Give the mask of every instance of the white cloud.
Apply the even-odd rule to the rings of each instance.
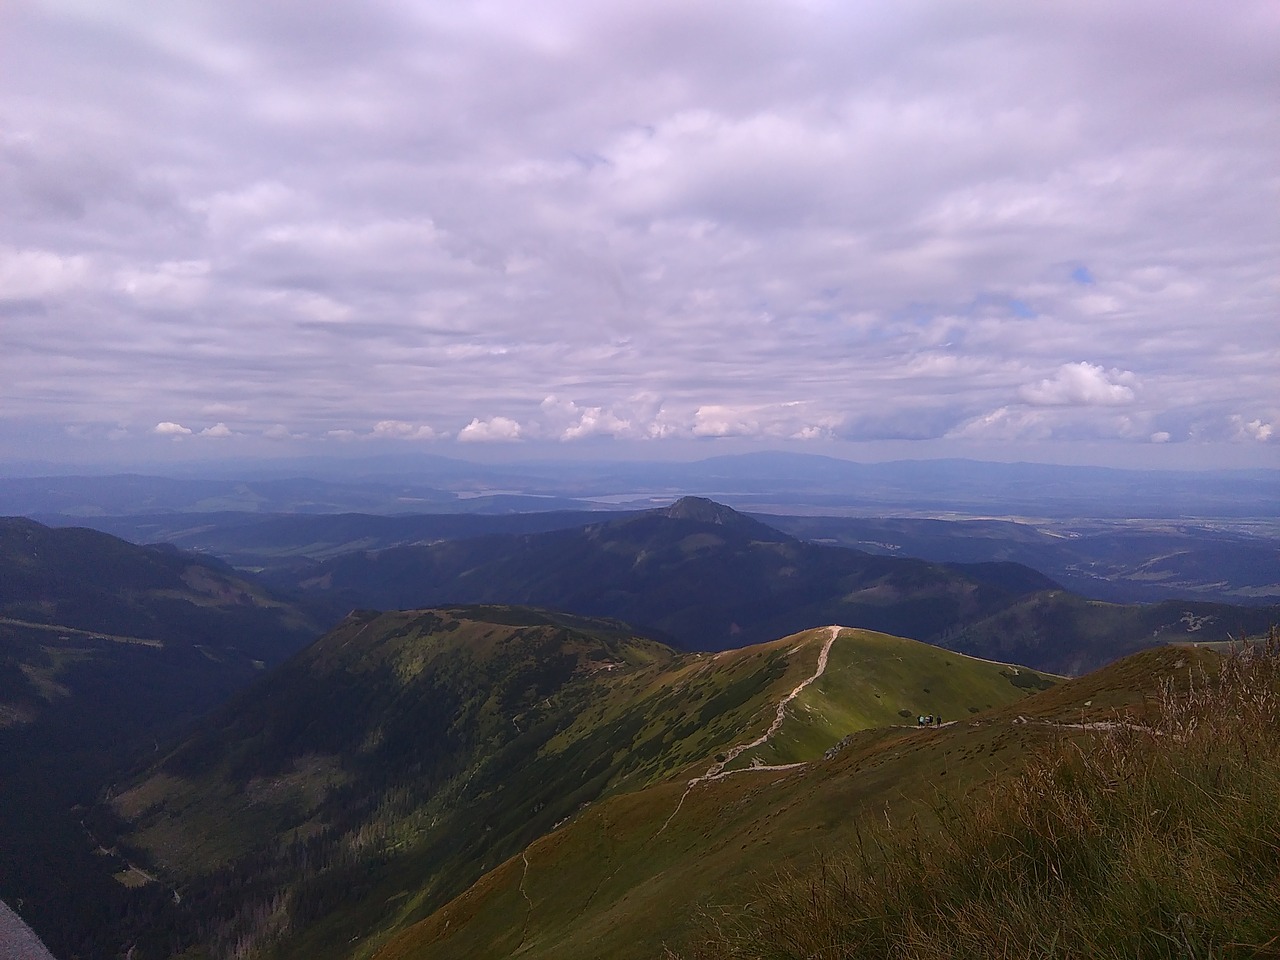
[[[1041,380],[1038,384],[1023,386],[1018,393],[1025,402],[1039,406],[1066,405],[1093,406],[1123,405],[1134,401],[1135,394],[1132,384],[1136,384],[1136,377],[1130,372],[1113,369],[1107,372],[1103,367],[1084,362],[1062,364],[1054,378]]]
[[[235,435],[233,431],[222,421],[212,426],[202,429],[199,433],[200,436],[214,439],[222,439],[229,438]]]
[[[1039,411],[1012,408],[1004,406],[982,415],[971,418],[948,432],[948,438],[987,441],[1042,441],[1052,437],[1052,427],[1045,414]]]
[[[774,405],[742,406],[718,404],[701,406],[694,412],[692,433],[696,437],[768,437],[782,439],[814,440],[831,437],[843,418],[822,414],[815,414],[808,403],[793,401]]]
[[[176,422],[164,421],[156,424],[152,431],[153,433],[164,436],[178,437],[192,434],[192,430]]]
[[[181,308],[198,305],[208,294],[210,264],[203,260],[176,262],[163,262],[154,266],[128,267],[119,272],[115,281],[116,289],[137,301],[151,304]]]
[[[519,440],[523,432],[520,423],[502,416],[496,416],[488,420],[474,419],[458,433],[457,438],[459,442],[499,442]]]
[[[1246,422],[1243,416],[1233,415],[1230,419],[1234,432],[1234,439],[1241,440],[1252,440],[1260,442],[1265,442],[1273,438],[1274,432],[1274,423],[1265,422],[1259,418]]]
[[[0,298],[8,299],[41,298],[69,294],[90,280],[89,258],[76,254],[62,254],[53,251],[37,249],[18,249],[0,246]]]
[[[761,424],[752,414],[750,410],[737,409],[724,405],[706,405],[698,408],[695,413],[692,431],[694,436],[707,437],[754,436],[761,434]]]
[[[394,420],[384,420],[376,423],[373,429],[373,436],[380,438],[387,438],[409,440],[429,440],[436,439],[441,435],[428,425],[418,425],[404,421]]]
[[[300,440],[306,438],[306,434],[293,432],[285,424],[275,424],[262,431],[262,436],[266,439],[274,441],[281,441]]]
[[[579,440],[594,436],[609,436],[617,438],[633,438],[641,434],[634,422],[617,415],[613,410],[598,406],[579,406],[574,400],[563,400],[554,395],[545,397],[539,407],[546,420],[546,433],[562,441]]]
[[[1167,431],[1158,431],[1150,434],[1150,442],[1158,444],[1167,443],[1171,440],[1171,434]]]

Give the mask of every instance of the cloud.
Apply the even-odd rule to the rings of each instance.
[[[1238,458],[1275,418],[1275,227],[1271,208],[1280,106],[1274,95],[1273,2],[1167,7],[1154,2],[985,6],[963,14],[944,0],[905,4],[597,4],[552,0],[534,10],[463,5],[445,14],[405,0],[323,6],[197,0],[178,5],[28,4],[6,24],[6,77],[41,77],[39,86],[0,80],[0,308],[6,421],[39,422],[49,437],[78,422],[124,424],[141,454],[155,408],[289,445],[354,439],[469,440],[504,434],[475,410],[500,409],[525,442],[643,441],[725,437],[755,442],[925,440],[985,431],[989,436],[1118,437],[1146,448],[1152,433],[1211,437]],[[77,441],[77,457],[105,438],[100,432]]]
[[[692,436],[689,417],[668,407],[662,397],[646,391],[639,391],[619,400],[610,406],[584,404],[554,395],[546,396],[539,405],[538,417],[526,427],[524,436],[535,436],[567,442],[603,437],[621,440],[656,440]]]
[[[156,424],[152,431],[154,433],[163,436],[179,437],[193,434],[192,430],[178,423],[168,421],[164,421]]]
[[[503,442],[519,440],[523,432],[520,424],[506,417],[496,416],[488,420],[474,419],[459,431],[457,438],[459,442]]]
[[[1150,442],[1159,444],[1168,443],[1171,439],[1171,434],[1167,431],[1158,431],[1150,434]]]
[[[285,424],[275,424],[262,430],[262,435],[265,439],[273,441],[283,441],[300,440],[306,438],[306,434],[293,432]]]
[[[1050,439],[1053,434],[1052,425],[1046,415],[1040,411],[1020,409],[1004,406],[990,412],[971,418],[948,432],[947,436],[952,439],[962,439],[986,441],[1042,441]]]
[[[420,425],[398,420],[385,420],[377,422],[373,427],[373,437],[409,440],[430,440],[437,439],[441,435],[428,425]]]
[[[637,435],[637,429],[631,420],[623,418],[601,406],[580,406],[572,400],[562,400],[553,395],[544,398],[540,406],[549,421],[549,431],[563,441],[578,440],[594,436],[633,437]]]
[[[1024,386],[1018,393],[1025,402],[1039,406],[1064,405],[1097,406],[1123,405],[1133,401],[1136,395],[1131,385],[1137,381],[1132,372],[1116,370],[1105,371],[1102,367],[1084,362],[1063,364],[1054,378],[1041,380],[1038,384]]]
[[[220,422],[212,426],[203,429],[199,432],[199,436],[215,439],[222,439],[229,438],[235,435],[233,432],[225,423]]]
[[[92,272],[89,257],[77,254],[67,254],[41,249],[7,247],[0,245],[0,300],[11,301],[31,300],[38,301],[42,298],[69,294],[90,282]]]
[[[814,413],[810,404],[795,401],[781,404],[753,406],[738,406],[721,404],[700,406],[694,413],[692,431],[694,437],[768,437],[781,439],[810,440],[830,438],[841,422],[841,417]]]
[[[1252,440],[1260,442],[1265,442],[1273,438],[1274,432],[1274,423],[1265,422],[1259,418],[1246,422],[1243,416],[1234,415],[1229,419],[1234,430],[1233,439],[1242,440]]]

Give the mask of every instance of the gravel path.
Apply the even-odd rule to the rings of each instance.
[[[4,902],[0,900],[0,957],[4,960],[55,960],[35,934]]]
[[[838,624],[827,627],[828,636],[820,651],[814,673],[800,683],[778,703],[774,719],[767,731],[754,740],[734,746],[724,754],[724,759],[716,762],[703,775],[690,779],[675,808],[653,838],[662,834],[681,809],[685,800],[694,787],[702,783],[721,779],[735,773],[788,770],[806,766],[806,762],[780,765],[757,765],[730,771],[723,769],[741,754],[764,744],[780,729],[785,719],[787,706],[811,684],[820,678],[826,670],[830,651],[841,630],[846,629]]]

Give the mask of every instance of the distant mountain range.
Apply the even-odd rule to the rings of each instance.
[[[800,541],[758,520],[701,498],[684,498],[672,506],[571,528],[521,535],[501,535],[344,553],[327,560],[271,568],[266,575],[278,588],[312,595],[335,610],[356,607],[390,609],[447,603],[517,603],[616,618],[685,649],[718,650],[758,642],[823,622],[843,622],[1065,673],[1088,670],[1144,646],[1184,636],[1216,639],[1264,629],[1277,618],[1276,610],[1174,600],[1138,611],[1119,605],[1089,604],[1064,592],[1058,583],[1026,566],[1009,562],[945,564]],[[1049,617],[1053,629],[1022,619],[1018,630],[995,630],[992,619],[1009,610],[1058,610],[1086,608],[1090,616]]]
[[[805,541],[854,548],[869,553],[949,563],[1016,562],[1030,567],[1085,597],[1123,603],[1184,599],[1254,605],[1280,604],[1280,539],[1264,524],[1145,520],[1113,521],[1085,520],[1033,521],[842,517],[753,514],[760,522]],[[300,561],[332,559],[342,554],[496,535],[538,533],[599,523],[610,516],[590,511],[552,511],[510,514],[262,514],[226,511],[214,513],[172,513],[76,519],[48,517],[51,524],[81,523],[137,543],[165,542],[218,557],[239,568],[254,571],[297,565]]]
[[[1082,596],[1122,603],[1191,599],[1242,604],[1273,605],[1280,603],[1280,539],[1230,525],[1183,521],[1074,521],[1019,523],[1002,520],[947,520],[904,518],[769,516],[760,518],[771,525],[806,540],[842,545],[879,554],[916,557],[941,562],[1013,561],[1033,567]]]
[[[940,565],[906,558],[875,556],[855,550],[804,543],[720,504],[698,498],[685,498],[668,507],[577,528],[517,536],[507,535],[346,554],[290,572],[272,570],[271,581],[282,587],[332,599],[336,607],[408,608],[446,603],[516,603],[615,618],[686,649],[715,650],[742,646],[796,631],[814,623],[839,622],[925,639],[996,613],[1020,597],[1058,587],[1044,576],[1017,564]]]
[[[1228,517],[1280,518],[1280,470],[1148,471],[963,460],[938,460],[861,463],[820,456],[776,452],[717,457],[691,462],[538,461],[492,465],[429,456],[267,464],[202,464],[183,475],[24,476],[0,479],[0,512],[33,516],[77,516],[220,511],[327,513],[479,512],[498,513],[653,506],[687,494],[711,497],[744,510],[781,513],[873,514],[1131,518]]]

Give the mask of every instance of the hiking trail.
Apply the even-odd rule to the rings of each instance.
[[[753,771],[774,771],[794,769],[808,765],[805,761],[789,764],[751,766],[727,772],[724,768],[743,753],[766,743],[781,727],[785,719],[787,706],[811,684],[822,676],[826,669],[831,649],[840,631],[845,628],[838,625],[832,625],[827,628],[829,634],[821,649],[814,673],[800,683],[778,702],[774,719],[765,733],[753,740],[730,748],[724,755],[724,759],[714,762],[705,773],[689,780],[675,808],[654,837],[661,835],[679,812],[687,796],[698,784],[715,780],[737,773]]]

